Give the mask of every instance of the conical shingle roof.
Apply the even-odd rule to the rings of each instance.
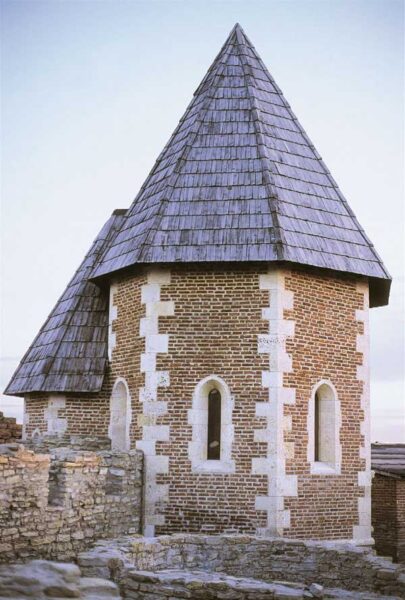
[[[96,278],[136,264],[181,262],[284,261],[367,276],[371,278],[372,304],[387,303],[390,280],[390,276],[322,160],[241,27],[237,24],[201,83],[179,124],[158,159],[127,214],[120,229],[91,275]]]
[[[317,152],[241,27],[236,25],[197,90],[187,110],[128,211],[116,211],[107,222],[15,372],[5,393],[12,395],[34,392],[98,392],[101,388],[107,363],[108,305],[106,294],[94,282],[124,268],[146,263],[201,262],[274,262],[299,264],[369,277],[370,286],[370,306],[388,303],[390,276]]]

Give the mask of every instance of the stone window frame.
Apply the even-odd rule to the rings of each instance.
[[[126,395],[126,410],[125,433],[125,451],[131,450],[130,428],[132,420],[132,400],[128,385],[125,379],[126,378],[118,377],[115,381],[111,392],[109,405],[110,409],[110,415],[108,429],[108,435],[110,438],[112,443],[111,432],[112,434],[112,425],[111,421],[112,413],[112,405],[114,396],[114,392],[119,385],[123,385],[125,387]]]
[[[235,462],[232,458],[232,448],[234,440],[234,426],[232,421],[234,405],[234,398],[226,382],[220,377],[216,375],[210,375],[199,381],[194,390],[192,400],[192,408],[188,410],[188,422],[192,427],[192,440],[189,444],[188,453],[193,473],[206,474],[231,474],[235,472]],[[208,423],[208,394],[213,387],[217,388],[221,395],[221,448],[219,460],[207,460]]]
[[[308,405],[308,411],[307,426],[308,434],[307,459],[310,465],[310,473],[314,475],[341,475],[342,450],[340,440],[340,431],[342,422],[341,415],[341,404],[335,387],[330,380],[322,379],[316,383],[312,389]],[[333,405],[331,413],[333,416],[333,422],[330,427],[330,432],[333,438],[332,443],[333,456],[331,461],[315,461],[315,394],[324,386],[329,389],[331,396],[329,400]]]

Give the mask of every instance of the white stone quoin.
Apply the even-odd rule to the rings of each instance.
[[[353,540],[360,544],[373,544],[371,520],[371,457],[370,434],[370,383],[369,360],[369,346],[370,342],[369,327],[369,292],[368,283],[364,282],[357,282],[357,291],[363,295],[364,299],[363,309],[356,311],[356,321],[364,323],[364,333],[357,336],[357,351],[363,354],[363,359],[362,364],[357,366],[357,379],[363,383],[363,389],[361,397],[361,407],[363,411],[364,419],[360,424],[363,443],[359,449],[360,457],[365,460],[365,470],[358,473],[358,485],[364,492],[364,496],[358,498],[358,514],[359,520],[358,525],[353,526]]]
[[[141,356],[141,370],[145,378],[145,385],[140,390],[140,401],[143,406],[143,413],[138,416],[138,423],[142,428],[143,433],[142,438],[135,446],[144,452],[145,460],[144,520],[144,536],[154,536],[155,526],[164,524],[164,516],[160,508],[168,502],[169,494],[168,485],[156,484],[156,475],[161,474],[167,474],[169,470],[169,456],[156,455],[156,441],[170,441],[170,426],[157,424],[158,417],[167,413],[167,403],[158,399],[158,388],[170,386],[170,380],[168,371],[156,371],[156,357],[158,353],[167,353],[169,345],[169,335],[159,332],[159,316],[174,316],[174,303],[170,301],[160,301],[161,286],[170,284],[170,272],[156,269],[151,269],[147,277],[147,284],[142,286],[141,293],[141,303],[145,304],[146,316],[140,319],[140,336],[145,338],[145,351]]]
[[[262,316],[269,324],[268,334],[258,336],[258,353],[268,354],[270,368],[262,373],[262,385],[269,390],[268,402],[256,402],[256,416],[265,418],[267,422],[266,428],[254,431],[255,441],[267,442],[267,457],[252,458],[252,473],[268,476],[268,495],[256,497],[255,509],[267,511],[267,528],[259,533],[281,536],[286,528],[290,527],[290,512],[284,508],[284,497],[297,495],[297,476],[287,475],[285,469],[286,458],[294,458],[294,443],[284,443],[284,431],[291,431],[291,419],[284,416],[284,404],[295,404],[295,389],[283,387],[283,374],[292,371],[292,358],[286,351],[286,340],[294,336],[295,321],[284,319],[284,310],[293,309],[293,293],[285,289],[285,278],[288,272],[281,270],[271,270],[266,275],[260,275],[260,289],[269,291],[269,305],[262,310]]]
[[[47,424],[47,433],[52,434],[62,435],[67,429],[67,419],[60,417],[59,412],[60,409],[66,409],[66,397],[62,395],[50,395],[48,401],[48,405],[44,412],[44,416]]]

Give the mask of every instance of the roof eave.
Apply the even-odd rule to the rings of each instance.
[[[327,273],[348,274],[352,276],[367,280],[369,280],[370,308],[384,306],[388,305],[392,280],[388,273],[386,278],[371,277],[364,274],[337,270],[318,266],[285,260],[270,261],[266,260],[248,261],[236,261],[228,260],[229,263],[236,262],[243,264],[246,263],[269,263],[279,265],[288,265],[305,268],[321,270]],[[102,287],[107,286],[109,281],[124,273],[128,273],[132,271],[137,267],[151,265],[196,264],[223,264],[224,261],[166,261],[157,263],[153,262],[139,262],[124,266],[113,271],[109,271],[98,275],[91,276],[88,280]]]
[[[101,390],[104,377],[103,377],[100,385],[91,388],[63,389],[48,388],[42,389],[35,388],[26,387],[28,388],[23,387],[16,391],[9,386],[4,390],[3,394],[7,396],[18,397],[24,397],[30,394],[42,394],[46,395],[51,394],[90,394],[99,393]]]
[[[376,474],[394,479],[401,480],[405,479],[405,473],[392,472],[388,470],[384,469],[377,468],[372,466],[372,471]]]

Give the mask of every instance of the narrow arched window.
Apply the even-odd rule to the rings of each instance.
[[[330,382],[323,381],[318,384],[311,398],[309,407],[308,420],[309,433],[308,442],[308,458],[311,465],[311,472],[332,472],[336,473],[340,472],[341,458],[341,449],[339,435],[341,422],[340,409],[340,403],[337,396],[336,390]]]
[[[322,461],[321,454],[322,445],[321,443],[322,433],[320,425],[320,412],[321,408],[319,395],[317,391],[315,395],[314,414],[314,460],[318,462],[318,461]]]
[[[188,444],[188,456],[191,462],[193,473],[235,473],[235,462],[232,455],[234,440],[233,414],[235,401],[228,386],[224,380],[216,375],[209,375],[199,382],[194,389],[192,400],[192,407],[188,411],[188,424],[192,426],[192,438]]]
[[[220,460],[221,456],[221,395],[218,389],[212,389],[208,395],[208,428],[207,451],[207,460]]]
[[[111,440],[112,449],[122,451],[128,451],[130,448],[130,437],[131,407],[131,403],[127,385],[124,380],[118,379],[113,388],[110,400],[110,415],[109,436]]]

